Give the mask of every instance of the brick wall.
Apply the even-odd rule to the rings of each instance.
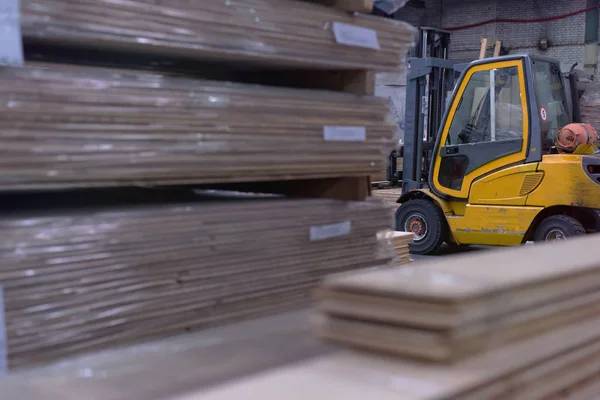
[[[494,23],[470,29],[454,31],[451,36],[450,58],[469,61],[479,57],[481,38],[499,39],[511,54],[523,53],[540,55],[557,59],[567,67],[576,62],[583,68],[584,60],[585,13],[569,18],[541,23],[516,24],[512,23]],[[398,11],[395,17],[417,26],[450,27],[466,25],[494,18],[505,18],[536,19],[560,15],[586,8],[587,0],[425,0],[426,9],[407,7]],[[398,83],[378,82],[377,94],[388,99],[394,104],[399,125],[403,130],[404,122],[405,82]],[[552,44],[548,50],[540,51],[537,47],[538,41],[545,38]]]
[[[560,60],[564,64],[578,63],[583,67],[584,59],[584,49],[585,14],[550,22],[521,24],[509,23],[494,23],[478,27],[452,32],[451,58],[469,60],[478,58],[481,38],[496,39],[501,40],[510,53],[522,53],[542,55]],[[586,0],[430,0],[426,0],[426,10],[406,8],[398,12],[397,18],[405,20],[417,26],[429,25],[443,28],[465,25],[493,18],[510,18],[533,19],[550,17],[586,8]],[[537,48],[538,41],[543,38],[548,39],[552,46],[546,51],[542,51]]]

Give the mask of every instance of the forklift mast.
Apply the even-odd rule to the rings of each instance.
[[[400,152],[391,154],[387,179],[396,185],[401,178],[403,193],[414,189],[421,188],[427,180],[428,171],[438,130],[442,121],[448,95],[452,90],[462,71],[461,66],[456,62],[448,59],[448,54],[450,39],[450,32],[434,28],[422,27],[419,44],[412,51],[408,63],[408,68],[406,94],[405,127],[404,145]],[[401,174],[396,171],[396,160],[398,156],[403,157],[403,168]]]

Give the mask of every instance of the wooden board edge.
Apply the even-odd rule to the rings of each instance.
[[[375,0],[308,0],[310,1],[332,7],[345,11],[350,12],[371,13],[374,7]]]

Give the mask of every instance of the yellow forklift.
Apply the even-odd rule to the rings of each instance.
[[[415,238],[411,251],[418,254],[428,254],[437,251],[443,243],[462,245],[518,246],[528,241],[564,240],[569,237],[598,231],[600,227],[600,157],[597,153],[597,134],[590,125],[570,124],[578,119],[578,98],[573,80],[565,79],[557,61],[526,55],[512,55],[485,59],[458,66],[446,59],[416,58],[410,60],[409,81],[407,88],[407,117],[404,144],[400,154],[403,158],[402,180],[402,194],[397,202],[401,204],[396,213],[396,230],[414,232]],[[429,129],[423,129],[425,122],[420,109],[427,94],[430,103],[446,110],[435,120],[436,109],[429,108]],[[424,85],[413,77],[429,76],[428,82]],[[444,85],[455,87],[447,99]],[[436,93],[424,92],[427,87],[439,88]],[[428,137],[424,132],[434,130],[435,134]],[[444,84],[434,84],[436,79]]]

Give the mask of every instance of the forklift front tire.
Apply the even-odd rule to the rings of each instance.
[[[414,199],[402,204],[396,212],[396,230],[414,233],[414,242],[409,245],[410,251],[415,254],[430,254],[436,252],[445,241],[446,233],[446,226],[445,217],[440,209],[429,200],[421,199]]]
[[[565,240],[569,237],[585,235],[586,231],[582,224],[576,219],[570,216],[564,215],[556,215],[548,217],[542,221],[536,230],[534,236],[534,241],[539,242],[559,240]]]

